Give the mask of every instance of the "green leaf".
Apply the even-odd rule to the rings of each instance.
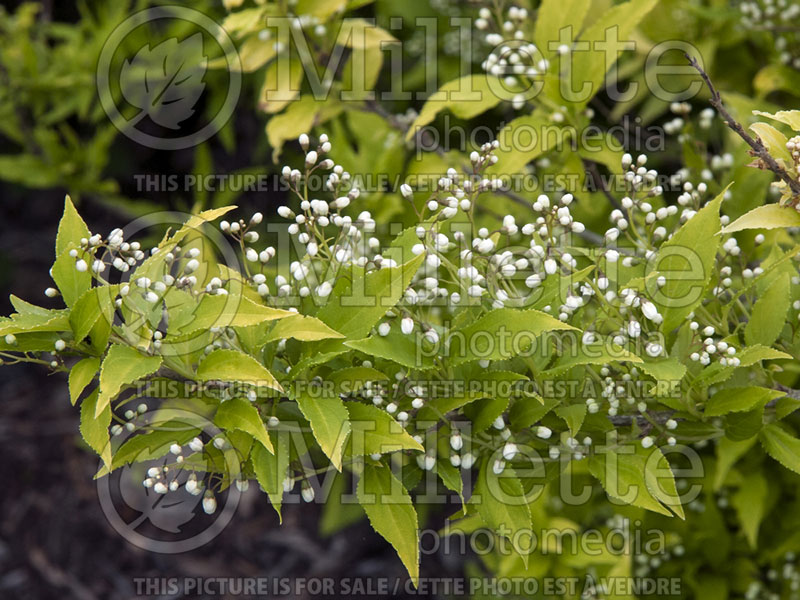
[[[94,287],[81,295],[70,311],[69,320],[73,333],[76,342],[81,342],[91,331],[98,319],[104,318],[110,325],[113,321],[114,309],[114,301],[119,285]]]
[[[489,312],[470,325],[454,332],[448,338],[448,355],[453,365],[481,359],[492,360],[503,360],[512,358],[529,350],[538,336],[546,331],[559,330],[577,330],[546,313],[535,310],[520,310],[508,308],[499,308]]]
[[[715,471],[713,488],[715,491],[721,489],[730,470],[737,461],[752,448],[756,440],[754,436],[744,440],[736,441],[723,437],[718,439],[716,449],[717,462]]]
[[[564,420],[568,427],[572,436],[576,436],[584,422],[587,412],[587,408],[586,404],[574,404],[567,406],[562,406],[555,409],[555,414],[559,417]]]
[[[755,472],[745,477],[736,493],[731,497],[731,503],[736,510],[743,530],[751,547],[756,550],[758,534],[761,522],[765,516],[769,490],[766,479],[761,473]]]
[[[630,39],[630,35],[639,23],[650,11],[657,4],[657,0],[633,0],[614,6],[603,12],[602,16],[585,31],[580,37],[581,42],[588,42],[594,49],[601,43],[605,43],[607,32],[613,28],[617,29],[619,41],[617,47],[611,46],[604,52],[594,51],[576,53],[570,79],[574,87],[582,86],[587,82],[591,87],[589,97],[582,98],[577,102],[577,106],[584,106],[602,87],[606,72],[613,67],[614,63],[608,60],[609,55],[616,59],[621,52],[623,44]]]
[[[630,504],[665,515],[672,516],[664,505],[668,505],[679,517],[684,518],[683,510],[677,498],[674,477],[668,464],[658,448],[647,450],[639,444],[620,445],[620,451],[607,451],[593,455],[589,461],[589,469],[592,475],[598,479],[610,497],[626,504]]]
[[[464,415],[472,422],[472,435],[487,430],[498,417],[504,413],[508,406],[509,402],[509,397],[490,397],[477,400],[466,405],[463,410]]]
[[[348,411],[340,397],[336,393],[322,394],[323,388],[311,386],[310,391],[320,393],[299,393],[296,398],[301,411],[310,424],[315,438],[323,451],[329,458],[337,470],[342,471],[342,455],[345,443],[351,430]]]
[[[764,427],[760,432],[759,439],[764,450],[774,459],[788,469],[800,474],[800,440],[789,433],[778,425],[771,424]]]
[[[488,173],[506,174],[519,172],[530,162],[551,148],[560,144],[565,134],[546,116],[537,112],[530,115],[524,115],[514,119],[498,131],[496,138],[501,145],[495,153],[499,161],[488,169]]]
[[[726,417],[724,425],[726,438],[736,441],[740,441],[751,438],[759,433],[763,427],[764,423],[764,412],[766,401],[762,401],[749,410],[729,413]]]
[[[519,536],[515,537],[516,533],[531,529],[531,514],[522,484],[511,467],[507,465],[501,474],[495,474],[490,459],[486,458],[481,467],[470,504],[475,506],[479,515],[486,525],[499,535],[504,531],[506,538],[512,542],[512,549],[520,555],[527,567],[528,554],[521,552],[522,548],[514,547],[514,539],[519,540]]]
[[[326,305],[321,308],[316,316],[327,325],[349,339],[360,339],[366,337],[372,328],[388,310],[397,304],[424,259],[424,253],[396,267],[385,268],[367,273],[360,267],[353,267],[351,271],[339,279]],[[322,342],[318,351],[325,352],[344,347],[341,341],[335,340]]]
[[[213,422],[219,427],[225,430],[238,430],[247,433],[260,443],[270,452],[274,452],[274,450],[265,425],[260,416],[258,409],[246,399],[240,397],[221,402]]]
[[[267,342],[283,339],[291,338],[301,341],[315,341],[333,338],[343,338],[344,336],[331,328],[317,318],[298,314],[279,320],[270,331],[266,339]]]
[[[755,110],[753,114],[766,117],[778,121],[787,125],[797,132],[800,132],[800,110],[785,110],[779,111],[773,114],[766,112]]]
[[[279,391],[283,391],[280,385],[271,373],[253,357],[233,349],[217,349],[207,355],[198,366],[196,376],[201,381],[210,381],[214,380],[247,382],[259,387],[263,386]]]
[[[68,385],[71,403],[74,406],[81,394],[89,384],[95,377],[101,365],[101,358],[90,357],[81,360],[71,368],[68,379]]]
[[[17,335],[14,344],[6,343],[4,335],[0,335],[0,350],[10,352],[35,352],[52,351],[57,340],[61,338],[59,334],[48,332],[37,332],[33,333],[26,333]]]
[[[242,295],[233,294],[223,295],[205,295],[195,309],[183,318],[177,328],[170,327],[170,333],[185,335],[214,327],[245,327],[257,325],[269,321],[297,316],[293,312],[269,307],[256,303]]]
[[[787,140],[786,136],[770,124],[758,122],[750,125],[750,129],[754,132],[767,148],[768,152],[775,158],[783,162],[784,168],[793,166],[793,162],[791,154],[786,147]]]
[[[49,311],[46,313],[35,313],[15,314],[10,318],[0,322],[0,336],[11,334],[49,332],[63,332],[69,330],[68,311]]]
[[[366,20],[358,18],[350,18],[345,21],[343,30],[339,35],[341,36],[346,35],[348,36],[344,42],[347,47],[358,48],[382,48],[386,44],[399,42],[395,37],[385,30]]]
[[[63,298],[65,303],[68,307],[72,307],[82,295],[91,287],[92,277],[90,270],[91,264],[86,271],[81,272],[76,269],[76,258],[71,257],[68,249],[57,258],[51,270],[51,275]],[[87,263],[91,262],[89,259],[85,259]],[[79,252],[79,259],[81,255]]]
[[[280,522],[282,523],[282,516],[281,512],[283,495],[284,491],[283,487],[291,459],[288,441],[283,433],[278,432],[270,434],[270,438],[274,439],[273,452],[268,451],[262,444],[255,444],[251,453],[250,458],[258,483],[268,495],[271,503],[278,514]]]
[[[582,365],[601,365],[614,362],[630,362],[636,364],[643,363],[642,359],[629,351],[613,343],[613,339],[591,344],[582,344],[578,349],[567,352],[559,359],[553,367],[542,373],[549,377],[553,377],[564,373],[574,367]]]
[[[80,431],[83,438],[86,442],[102,459],[107,469],[111,464],[111,450],[109,430],[111,419],[111,408],[107,405],[98,411],[98,389],[95,389],[83,402],[81,406]]]
[[[205,210],[190,217],[179,230],[172,235],[166,235],[158,245],[158,251],[150,255],[130,276],[130,280],[134,281],[140,277],[148,277],[154,280],[159,279],[166,269],[164,265],[166,255],[172,251],[190,234],[197,235],[202,234],[202,228],[204,224],[216,220],[238,207],[234,205]]]
[[[417,421],[439,421],[439,414],[445,415],[450,412],[458,409],[478,400],[498,397],[502,392],[506,393],[511,391],[516,382],[528,381],[528,377],[511,371],[486,371],[480,370],[476,374],[464,377],[463,384],[456,387],[452,390],[452,394],[443,395],[432,398],[417,413]]]
[[[666,279],[666,283],[653,297],[663,317],[662,331],[670,331],[678,326],[702,301],[703,291],[715,272],[714,263],[721,236],[716,235],[720,229],[720,206],[728,186],[718,196],[704,207],[679,229],[675,235],[662,245],[659,254],[660,258],[654,266]]]
[[[750,319],[745,328],[745,340],[748,345],[756,345],[771,346],[779,336],[786,322],[786,316],[791,304],[790,278],[788,274],[784,274],[775,279],[763,295],[758,298],[753,307],[750,315]]]
[[[16,312],[25,315],[38,316],[45,317],[52,314],[57,311],[37,306],[24,300],[12,294],[10,294],[9,299]]]
[[[345,454],[349,456],[379,454],[388,453],[406,449],[424,451],[423,446],[411,437],[405,429],[387,413],[374,406],[356,402],[345,402],[349,414],[351,429],[350,439],[346,442]]]
[[[399,331],[399,327],[395,326],[387,336],[373,335],[364,339],[345,342],[345,346],[364,353],[372,357],[382,358],[411,369],[420,370],[432,369],[436,366],[429,350],[431,346],[423,340],[422,336],[406,335]]]
[[[534,399],[520,399],[514,402],[509,413],[509,423],[514,431],[519,431],[530,427],[534,424],[538,422],[558,405],[559,399],[551,398],[544,399],[538,396]]]
[[[451,81],[441,86],[424,104],[417,117],[409,128],[405,140],[410,140],[418,133],[420,129],[431,123],[442,110],[450,109],[456,117],[467,120],[477,116],[499,104],[502,99],[495,93],[503,89],[502,84],[498,78],[484,74],[476,74],[462,77]]]
[[[327,380],[333,383],[335,388],[336,393],[345,394],[352,394],[362,389],[367,382],[384,381],[390,378],[382,372],[370,367],[358,366],[360,367],[350,367],[342,369],[338,369],[328,375]]]
[[[173,442],[183,446],[194,437],[200,434],[205,421],[201,417],[201,425],[197,424],[182,416],[172,421],[159,423],[158,428],[146,434],[129,437],[114,453],[113,460],[111,467],[104,467],[96,474],[96,478],[104,475],[126,464],[148,461],[166,456]],[[208,448],[203,452],[209,452]]]
[[[163,362],[160,356],[145,356],[135,349],[129,346],[117,344],[112,344],[103,360],[100,372],[99,385],[99,397],[97,402],[96,415],[100,415],[119,393],[125,385],[133,383],[157,371]]]
[[[463,496],[463,482],[460,468],[454,466],[447,460],[437,460],[434,470],[439,477],[446,488],[456,493],[460,498],[463,506],[464,501]],[[444,441],[445,449],[445,453],[449,453],[448,443],[448,441],[445,437]]]
[[[734,412],[743,412],[751,410],[757,405],[785,395],[783,392],[756,386],[748,386],[723,389],[714,394],[708,401],[704,413],[706,417],[722,416]]]
[[[674,358],[668,358],[658,360],[648,359],[637,365],[638,368],[658,381],[667,382],[671,382],[680,381],[686,373],[686,366]]]
[[[793,413],[800,408],[800,399],[787,396],[778,400],[775,405],[775,416],[776,420],[781,420]]]
[[[560,44],[560,31],[567,27],[572,27],[571,40],[577,39],[591,3],[591,0],[544,0],[539,7],[535,23],[534,41],[537,47],[548,59],[556,54],[556,50],[549,47],[550,43]]]
[[[242,71],[248,73],[254,72],[262,67],[276,55],[276,41],[273,39],[262,40],[260,36],[256,34],[249,37],[242,43],[238,50],[240,61]]]
[[[751,366],[764,360],[792,359],[791,355],[772,348],[759,345],[755,345],[747,348],[736,354],[740,361],[739,367],[723,366],[718,363],[714,363],[703,370],[697,377],[693,383],[694,386],[700,385],[707,386],[725,381],[732,376],[736,369]]]
[[[366,464],[357,486],[357,496],[368,517],[373,529],[393,546],[408,572],[414,585],[417,585],[419,576],[419,546],[418,519],[409,494],[398,479],[394,476],[389,468]]]
[[[756,208],[748,212],[737,219],[732,223],[723,228],[722,233],[727,234],[749,229],[770,229],[794,227],[800,227],[800,212],[791,207],[786,207],[779,204],[767,204]]]
[[[271,118],[267,121],[266,130],[268,142],[273,149],[273,161],[279,157],[284,144],[287,140],[295,139],[301,134],[310,131],[314,124],[314,120],[324,104],[315,100],[313,96],[307,95],[291,103],[286,111]]]
[[[366,516],[362,507],[357,502],[353,502],[347,485],[351,478],[347,473],[338,473],[334,472],[327,498],[322,508],[322,514],[319,521],[319,533],[323,538],[327,538],[353,524],[362,521]]]
[[[90,237],[90,233],[86,224],[80,216],[72,203],[71,198],[67,195],[65,201],[63,215],[60,221],[56,238],[55,251],[55,257],[59,259],[70,247],[79,248],[81,239]]]

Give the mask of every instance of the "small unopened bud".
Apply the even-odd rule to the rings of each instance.
[[[216,512],[217,506],[217,502],[212,492],[210,491],[206,491],[202,503],[203,509],[205,513],[210,515]]]
[[[301,491],[301,495],[303,499],[307,504],[313,501],[315,497],[315,492],[312,486],[306,481],[304,481],[302,487]]]

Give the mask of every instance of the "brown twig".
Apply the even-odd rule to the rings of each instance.
[[[696,59],[688,54],[684,53],[688,61],[698,72],[710,91],[711,95],[710,104],[718,111],[725,121],[726,125],[740,137],[752,148],[753,152],[767,167],[771,171],[787,184],[795,197],[800,197],[800,182],[792,177],[771,155],[760,139],[751,137],[745,130],[730,114],[724,106],[720,94],[714,86],[709,76],[700,66]]]

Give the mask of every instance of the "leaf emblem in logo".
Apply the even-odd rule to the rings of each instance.
[[[120,494],[126,505],[140,513],[139,517],[128,525],[132,531],[137,529],[141,524],[147,521],[160,530],[171,533],[179,533],[183,525],[189,522],[195,515],[195,510],[202,497],[189,494],[183,488],[165,495],[157,494],[151,489],[144,488],[141,483],[145,469],[140,465],[136,465],[140,468],[125,468],[120,475]],[[156,462],[148,462],[145,466],[158,466]]]
[[[203,78],[207,69],[208,58],[203,54],[203,36],[199,32],[179,42],[176,38],[171,38],[151,48],[149,44],[141,48],[133,59],[124,61],[120,74],[120,85],[122,93],[127,102],[142,111],[127,124],[132,127],[146,116],[162,127],[176,130],[180,128],[179,124],[194,113],[194,107],[205,88]]]

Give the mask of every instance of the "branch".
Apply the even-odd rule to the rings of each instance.
[[[720,114],[724,118],[726,125],[740,137],[752,148],[753,152],[767,167],[771,171],[787,184],[795,197],[800,197],[800,182],[792,177],[771,155],[760,139],[751,137],[745,130],[730,114],[724,106],[720,95],[711,81],[709,76],[700,66],[696,59],[688,54],[684,53],[688,61],[698,72],[710,91],[711,95],[710,103]]]
[[[660,425],[664,425],[668,420],[672,419],[676,411],[654,411],[648,412],[650,419],[641,414],[637,415],[622,415],[608,416],[609,421],[615,426],[619,427],[630,426],[635,422],[643,432],[649,432],[652,427],[652,421]],[[683,419],[675,419],[676,421]]]

